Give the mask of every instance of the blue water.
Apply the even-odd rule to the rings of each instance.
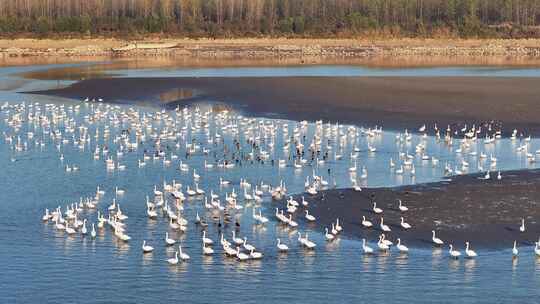
[[[278,301],[326,303],[330,302],[397,302],[525,303],[538,302],[540,263],[530,247],[521,247],[519,259],[512,261],[510,247],[506,250],[477,250],[480,256],[474,260],[449,260],[447,251],[413,248],[407,257],[392,251],[388,254],[362,255],[360,242],[342,238],[327,244],[322,233],[307,226],[296,229],[279,226],[272,215],[275,204],[266,192],[261,203],[238,201],[244,208],[231,214],[241,222],[238,233],[265,254],[262,260],[242,263],[224,256],[220,246],[214,246],[216,253],[209,258],[201,254],[201,228],[193,224],[196,212],[208,219],[207,236],[219,243],[218,227],[209,219],[216,211],[205,211],[202,199],[188,198],[183,204],[185,217],[189,222],[187,233],[174,233],[168,229],[168,220],[160,215],[155,221],[146,217],[145,196],[153,197],[154,186],[161,190],[163,183],[181,182],[184,193],[187,186],[194,187],[193,168],[202,177],[198,185],[208,193],[212,190],[222,198],[233,189],[242,196],[240,178],[246,178],[253,186],[262,182],[276,186],[283,180],[291,194],[303,191],[306,177],[316,174],[324,177],[332,187],[350,187],[355,179],[360,186],[389,186],[434,181],[445,178],[444,165],[461,169],[463,159],[470,164],[467,172],[477,172],[479,165],[496,171],[539,166],[528,161],[526,155],[540,149],[540,140],[533,138],[524,152],[517,151],[523,140],[501,139],[490,145],[478,140],[458,154],[460,143],[456,138],[451,145],[432,137],[413,135],[410,141],[396,142],[396,132],[385,131],[372,137],[361,134],[371,126],[351,127],[358,136],[347,136],[345,142],[331,141],[330,161],[295,170],[290,160],[283,169],[277,166],[245,163],[242,167],[204,169],[204,160],[213,160],[212,152],[207,157],[200,152],[185,160],[186,143],[194,139],[209,151],[221,151],[224,144],[233,148],[233,140],[238,137],[243,151],[251,152],[244,139],[251,137],[268,138],[259,145],[275,159],[287,159],[287,153],[283,151],[284,140],[293,134],[299,122],[256,118],[251,121],[232,112],[226,119],[218,119],[217,113],[209,113],[207,127],[193,116],[189,118],[174,112],[164,112],[160,109],[124,106],[93,105],[49,97],[25,96],[12,91],[0,91],[0,104],[9,101],[0,113],[0,166],[3,170],[0,185],[2,196],[0,207],[0,270],[0,297],[3,303],[129,303],[147,301],[274,303]],[[96,223],[97,209],[104,213],[115,197],[129,218],[125,221],[131,240],[127,243],[120,242],[108,227],[98,231],[97,238],[70,236],[56,230],[53,224],[40,221],[45,208],[62,207],[94,195],[98,185],[107,192],[100,199],[96,210],[83,210],[79,217]],[[153,117],[150,129],[141,128],[146,137],[136,150],[117,156],[116,151],[126,144],[117,140],[123,129],[137,129],[138,119],[118,119],[127,113]],[[180,242],[192,260],[170,267],[165,260],[173,256],[175,249],[166,247],[163,240],[166,230]],[[170,147],[163,158],[146,160],[146,166],[139,168],[138,164],[147,150],[153,151],[154,135],[165,134],[163,130],[174,131],[175,140],[163,136],[161,145]],[[390,157],[400,166],[400,152],[414,155],[415,175],[406,170],[402,176],[389,167]],[[110,147],[109,157],[126,166],[125,170],[106,170],[103,152],[97,161],[93,156],[96,145]],[[307,232],[318,247],[313,251],[302,250],[296,239],[296,231]],[[254,224],[251,215],[253,208],[262,211],[271,221],[263,226]],[[426,154],[440,159],[438,166],[423,160],[415,150],[418,144],[425,145]],[[81,136],[80,126],[87,126],[91,141],[81,147],[73,142]],[[285,72],[287,68],[255,69],[249,71],[259,76]],[[359,150],[357,160],[358,174],[351,175],[348,168],[354,163],[350,156],[356,146]],[[50,124],[28,121],[28,113],[37,113],[48,117]],[[22,124],[12,124],[15,107],[24,105]],[[302,131],[309,143],[316,132],[316,125],[310,122]],[[276,252],[275,243],[278,237],[291,248],[288,254]],[[229,68],[203,73],[242,74],[246,70]],[[354,70],[358,67],[316,67],[330,74],[338,70]],[[142,254],[142,239],[156,248],[152,254]],[[224,142],[215,147],[207,142],[218,133]],[[28,82],[25,87],[45,87],[55,82]],[[333,138],[331,126],[323,126],[322,138]],[[274,136],[264,131],[260,124],[276,126]],[[60,131],[66,142],[51,138],[51,131]],[[161,76],[172,72],[142,71],[133,72]],[[180,160],[190,166],[189,173],[178,170]],[[232,185],[219,187],[219,177],[232,181]],[[233,227],[220,228],[229,241]],[[200,113],[207,113],[211,109],[202,103],[194,106],[200,106]],[[9,79],[15,70],[0,72],[0,76]],[[65,165],[80,167],[77,172],[66,172]],[[363,166],[368,170],[367,180],[359,177]],[[343,155],[342,161],[333,159],[334,150]],[[125,195],[115,195],[115,186],[125,190]],[[13,148],[20,139],[21,147],[28,147],[20,152]],[[199,69],[173,72],[192,75]],[[498,158],[497,164],[491,168],[490,155]],[[89,121],[98,111],[107,115]],[[368,144],[378,149],[373,153],[366,152]],[[63,114],[52,124],[52,113]],[[130,142],[137,141],[133,130],[128,137]],[[342,126],[337,129],[346,134],[350,126]],[[301,68],[301,73],[324,73]],[[159,114],[168,116],[171,120],[155,118]],[[110,129],[110,137],[103,137],[106,128]],[[489,156],[484,160],[479,157],[482,152]],[[269,144],[271,137],[275,140],[273,149]],[[170,166],[163,163],[164,158],[171,162]]]

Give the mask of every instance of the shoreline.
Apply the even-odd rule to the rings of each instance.
[[[298,120],[319,120],[357,125],[361,123],[366,127],[381,126],[387,129],[401,131],[407,129],[414,132],[425,123],[430,130],[436,124],[441,128],[451,125],[457,127],[467,124],[485,125],[490,122],[498,128],[502,125],[503,136],[508,136],[515,128],[526,135],[539,136],[540,124],[537,119],[540,115],[540,105],[537,101],[538,78],[525,78],[485,77],[407,77],[225,77],[131,78],[113,78],[84,80],[63,88],[24,93],[72,98],[78,100],[103,98],[106,102],[129,103],[146,102],[172,108],[198,102],[212,102],[225,104],[243,113],[257,116]],[[170,96],[165,103],[160,99],[165,93],[180,90],[193,90],[199,94],[175,101]],[[519,99],[519,103],[511,102]]]
[[[196,58],[227,58],[231,59],[248,58],[304,58],[305,63],[317,58],[363,58],[383,56],[389,57],[410,56],[435,57],[446,57],[450,56],[465,57],[475,56],[482,57],[507,57],[516,58],[531,57],[540,58],[540,39],[427,39],[415,38],[385,39],[360,37],[355,39],[271,38],[247,38],[229,39],[149,38],[141,40],[132,40],[111,38],[63,39],[0,39],[0,58],[23,57],[130,57],[138,56],[147,57],[166,56]]]
[[[343,235],[348,238],[359,239],[365,238],[369,241],[375,241],[382,232],[379,228],[380,216],[372,212],[372,201],[377,202],[377,206],[384,210],[382,215],[392,231],[386,234],[393,242],[399,236],[405,244],[413,247],[432,248],[431,230],[436,230],[437,236],[445,242],[444,251],[450,242],[462,250],[466,241],[470,241],[473,248],[510,249],[515,239],[519,246],[534,246],[540,235],[540,224],[537,220],[540,216],[540,192],[536,191],[540,185],[540,169],[506,171],[502,172],[502,180],[496,180],[496,175],[490,180],[481,180],[482,174],[454,176],[448,181],[401,186],[392,188],[366,188],[359,192],[349,189],[340,189],[324,190],[313,196],[305,193],[292,196],[300,203],[302,195],[309,202],[308,211],[317,218],[316,224],[308,223],[304,218],[304,209],[300,205],[296,218],[301,224],[316,227],[323,231],[339,218],[344,230]],[[397,199],[401,199],[410,210],[402,213],[397,208]],[[404,231],[399,225],[401,215],[413,228]],[[372,228],[364,228],[361,224],[363,215],[374,224]],[[272,202],[274,207],[285,208],[285,200]],[[519,232],[521,218],[525,218],[526,232]]]

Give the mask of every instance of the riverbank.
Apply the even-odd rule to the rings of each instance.
[[[399,237],[408,245],[422,247],[432,247],[431,231],[436,230],[438,236],[447,244],[452,243],[462,250],[465,241],[470,241],[474,247],[499,248],[511,248],[514,240],[521,246],[533,246],[540,236],[540,192],[536,189],[540,188],[540,169],[502,172],[502,180],[496,180],[496,174],[492,174],[493,179],[487,180],[482,179],[483,174],[477,174],[451,177],[448,181],[391,188],[366,188],[359,192],[349,189],[341,189],[322,191],[315,196],[305,194],[293,196],[300,202],[303,195],[309,203],[308,209],[317,219],[316,224],[307,224],[303,216],[303,209],[297,212],[299,221],[307,225],[317,225],[322,231],[338,218],[344,230],[344,236],[358,239],[365,238],[374,242],[382,232],[379,228],[381,215],[377,215],[372,210],[374,200],[383,211],[384,222],[393,230],[385,235],[394,241]],[[361,224],[363,216],[374,223],[374,228],[366,229]],[[400,226],[401,215],[413,228],[404,231]],[[402,199],[403,204],[410,209],[406,212],[399,212],[397,199]],[[526,232],[519,232],[522,217],[525,218]],[[286,202],[275,202],[282,209]]]
[[[319,58],[365,58],[382,56],[389,57],[411,56],[436,57],[494,57],[505,58],[540,57],[540,39],[417,39],[368,39],[364,38],[354,39],[297,39],[275,38],[213,39],[166,39],[127,40],[107,38],[109,39],[0,39],[0,57],[4,60],[16,57],[126,57],[144,57],[167,56],[195,58],[300,58],[306,63]]]
[[[538,79],[522,77],[516,78],[492,77],[259,77],[145,78],[132,78],[84,79],[65,88],[28,93],[59,96],[81,100],[87,97],[113,102],[127,103],[144,101],[150,104],[164,105],[161,97],[165,93],[182,89],[182,95],[191,97],[175,101],[169,97],[166,101],[169,107],[183,106],[198,101],[221,102],[249,115],[305,120],[321,119],[327,121],[368,126],[380,126],[401,131],[405,129],[414,130],[424,124],[429,125],[428,132],[433,133],[432,127],[436,124],[444,128],[448,125],[459,126],[474,123],[478,125],[493,121],[497,126],[502,125],[504,135],[508,135],[514,128],[525,134],[540,135],[540,105],[538,101]],[[197,91],[196,95],[183,94],[190,90]]]

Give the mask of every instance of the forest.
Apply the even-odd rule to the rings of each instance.
[[[540,0],[0,0],[0,35],[6,36],[29,35],[40,36],[63,35],[104,35],[108,36],[141,35],[153,33],[175,36],[196,37],[255,37],[259,36],[314,37],[352,37],[366,35],[385,37],[448,37],[509,38],[540,37]]]

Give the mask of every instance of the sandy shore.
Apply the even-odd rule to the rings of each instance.
[[[540,104],[538,100],[538,78],[466,77],[256,77],[244,78],[131,78],[92,79],[79,82],[65,88],[33,93],[80,99],[88,97],[102,98],[110,102],[159,101],[164,92],[181,89],[197,91],[197,95],[190,99],[170,103],[171,99],[166,100],[170,106],[205,100],[223,102],[252,115],[307,120],[321,119],[328,121],[368,126],[381,125],[388,129],[415,129],[423,124],[445,126],[449,124],[479,123],[493,121],[500,122],[506,135],[515,128],[527,134],[540,135]]]
[[[465,240],[471,241],[474,247],[511,248],[514,239],[521,245],[533,245],[540,235],[540,191],[540,170],[503,172],[502,180],[481,180],[482,175],[470,175],[454,177],[449,181],[392,188],[383,188],[363,189],[360,193],[350,189],[324,191],[315,196],[303,194],[309,202],[309,212],[318,218],[316,224],[307,224],[302,215],[297,218],[305,225],[315,225],[322,230],[338,218],[342,224],[345,236],[360,239],[376,240],[381,232],[379,228],[380,216],[372,211],[372,201],[377,202],[377,206],[383,209],[384,223],[389,225],[392,231],[386,234],[393,240],[399,237],[411,246],[431,246],[431,231],[436,229],[437,235],[447,243],[453,243],[463,249]],[[414,228],[404,231],[399,225],[401,215]],[[373,222],[375,228],[367,229],[361,226],[362,216]],[[403,213],[398,210],[398,198],[410,209]],[[519,231],[522,217],[526,222],[526,232]],[[285,202],[274,202],[276,206],[283,208]],[[295,198],[301,202],[301,194]]]
[[[217,39],[181,39],[157,37],[137,41],[133,40],[93,38],[87,39],[0,39],[0,58],[23,57],[27,56],[56,57],[68,57],[109,56],[122,57],[145,56],[151,57],[164,55],[203,58],[269,58],[274,57],[285,58],[289,57],[304,58],[308,61],[312,58],[330,58],[335,57],[358,58],[377,56],[443,56],[522,57],[540,57],[540,40],[536,39],[504,40],[493,39],[479,40],[471,39],[467,40],[455,39],[375,39],[366,38],[350,39],[297,39],[275,38]]]

